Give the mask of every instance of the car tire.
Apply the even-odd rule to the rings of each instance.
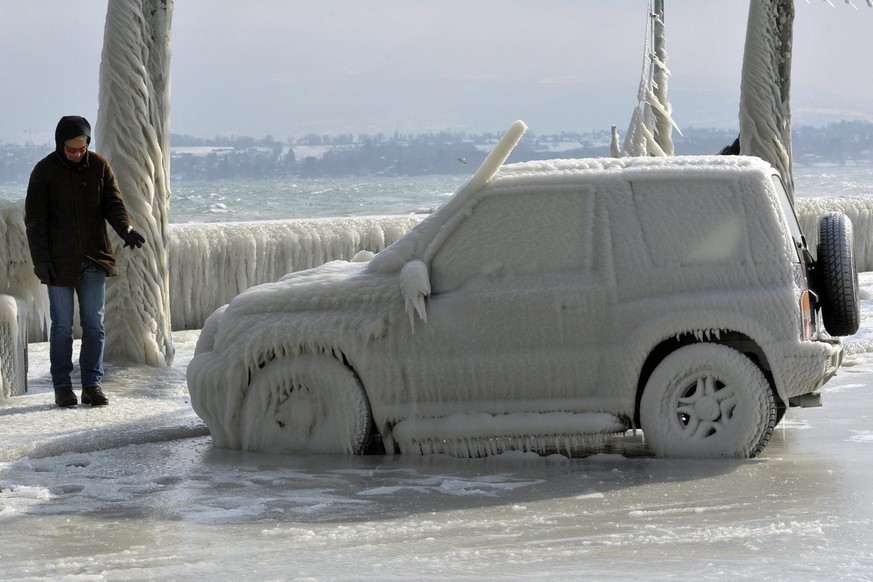
[[[268,362],[253,375],[243,399],[240,414],[240,437],[242,449],[251,451],[341,454],[364,454],[373,428],[372,415],[364,389],[357,375],[344,364],[331,355],[306,353],[279,358]]]
[[[754,362],[737,350],[718,344],[701,343],[682,347],[670,354],[657,366],[645,386],[640,403],[640,418],[644,439],[658,457],[720,457],[749,458],[757,456],[768,442],[776,423],[777,411],[773,392],[767,378]]]
[[[828,213],[819,218],[819,238],[816,267],[823,323],[826,331],[833,336],[848,336],[857,332],[860,324],[860,313],[857,272],[854,259],[852,222],[842,213]]]

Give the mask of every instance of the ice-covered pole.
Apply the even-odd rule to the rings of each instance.
[[[167,250],[169,238],[168,221],[170,192],[169,183],[169,117],[171,24],[174,0],[111,0],[108,5],[99,78],[98,115],[95,135],[98,148],[109,160],[117,176],[127,210],[137,229],[144,233],[147,243],[139,250],[122,249],[120,240],[113,241],[121,275],[107,281],[106,332],[106,357],[116,356],[151,365],[171,365],[174,354],[171,329]]]
[[[621,155],[638,156],[664,156],[673,154],[672,129],[677,128],[672,117],[672,108],[668,99],[668,78],[670,73],[666,65],[666,39],[663,0],[649,0],[646,25],[643,67],[638,92],[638,104],[633,113],[621,151]]]
[[[750,4],[743,60],[740,96],[740,152],[744,155],[752,155],[764,159],[776,168],[780,173],[792,203],[794,195],[791,149],[791,121],[790,98],[791,65],[794,10],[793,0],[750,0]]]
[[[661,109],[653,108],[655,124],[654,136],[657,143],[665,155],[670,156],[674,154],[674,145],[672,139],[673,122],[671,118],[672,108],[668,96],[668,84],[669,72],[666,66],[667,58],[665,21],[664,16],[664,0],[654,0],[654,8],[652,16],[653,22],[653,46],[654,52],[653,73],[653,90],[656,101],[661,105]]]

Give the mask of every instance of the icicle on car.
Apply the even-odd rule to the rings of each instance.
[[[818,391],[841,364],[842,346],[833,336],[853,334],[860,322],[850,222],[841,214],[822,217],[816,261],[811,255],[776,171],[758,158],[735,156],[554,160],[503,165],[526,126],[516,121],[476,174],[444,205],[383,252],[351,262],[336,261],[249,289],[207,319],[187,374],[194,410],[207,422],[216,446],[268,451],[430,453],[477,456],[515,449],[573,454],[576,446],[602,442],[603,436],[641,427],[648,446],[658,455],[752,457],[761,451],[788,405],[818,405]]]

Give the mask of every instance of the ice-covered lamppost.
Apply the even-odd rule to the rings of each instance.
[[[792,158],[790,94],[794,12],[794,0],[750,0],[741,79],[739,124],[740,128],[740,153],[760,157],[768,162],[779,171],[792,202],[794,198],[794,188]],[[867,6],[873,8],[873,0],[866,0]],[[845,0],[845,4],[854,6],[853,0]]]
[[[666,66],[667,59],[664,0],[654,0],[652,16],[653,24],[652,34],[654,55],[653,59],[652,84],[655,100],[661,108],[654,108],[654,138],[664,154],[669,156],[674,155],[674,147],[672,139],[673,124],[672,117],[672,107],[668,98],[668,86],[669,72]]]
[[[130,218],[147,239],[143,248],[134,253],[120,248],[121,241],[114,241],[121,275],[107,280],[106,311],[106,355],[158,366],[171,365],[174,354],[171,324],[167,251],[168,241],[170,131],[169,120],[171,24],[174,0],[113,0],[108,3],[99,80],[98,113],[95,136],[100,152],[108,158],[115,171]]]
[[[623,145],[619,146],[618,132],[613,128],[611,155],[616,158],[623,155],[638,156],[668,156],[674,153],[672,134],[675,124],[672,118],[672,107],[668,99],[668,79],[670,74],[667,68],[666,33],[664,17],[664,0],[649,0],[643,68],[638,91],[638,105],[632,116]]]
[[[749,10],[742,70],[739,123],[740,131],[740,152],[745,155],[752,155],[764,159],[780,172],[787,191],[793,202],[793,177],[791,151],[791,121],[790,98],[791,65],[794,10],[793,0],[751,0]]]

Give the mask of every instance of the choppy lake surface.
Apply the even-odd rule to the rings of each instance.
[[[224,180],[207,182],[179,181],[171,183],[170,223],[198,222],[243,222],[261,220],[426,213],[441,205],[468,179],[468,174],[400,177],[356,177],[309,179]],[[873,167],[852,165],[837,166],[795,166],[795,187],[797,197],[873,197]],[[0,198],[20,199],[25,197],[26,184],[0,184]]]

